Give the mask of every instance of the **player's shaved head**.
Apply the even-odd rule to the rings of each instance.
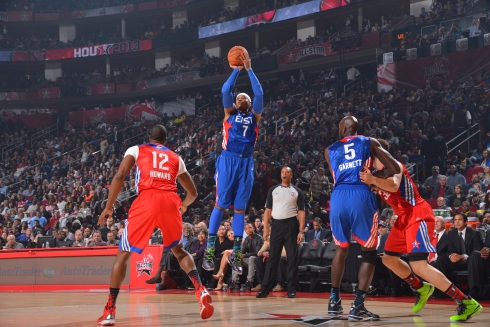
[[[163,145],[166,143],[167,139],[167,132],[166,128],[162,125],[155,125],[151,130],[149,138],[151,143],[152,142],[156,142]]]
[[[355,135],[357,134],[358,126],[358,119],[353,116],[348,116],[343,118],[340,122],[339,127],[339,138],[342,138],[351,135]]]

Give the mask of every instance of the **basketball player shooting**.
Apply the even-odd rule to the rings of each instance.
[[[203,268],[208,271],[213,271],[215,267],[213,261],[217,232],[223,218],[224,210],[234,205],[234,213],[232,227],[234,234],[234,245],[233,252],[228,259],[233,270],[240,274],[242,273],[242,261],[241,246],[244,230],[244,219],[246,206],[250,197],[254,181],[254,161],[252,156],[258,135],[258,125],[263,109],[263,91],[259,81],[252,70],[250,57],[244,50],[239,57],[244,66],[234,66],[230,64],[233,71],[222,87],[222,97],[225,116],[223,122],[223,150],[216,163],[216,172],[215,176],[216,186],[216,204],[211,214],[209,229],[209,236],[203,262]],[[237,78],[242,68],[246,70],[250,79],[254,95],[253,104],[249,95],[245,93],[239,93],[234,101],[232,92]]]

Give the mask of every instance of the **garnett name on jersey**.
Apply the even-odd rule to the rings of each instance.
[[[169,173],[164,172],[160,171],[156,171],[150,170],[150,177],[164,179],[168,180],[172,180],[172,175]]]
[[[359,160],[361,159],[353,161],[344,163],[339,165],[339,171],[343,171],[344,170],[353,168],[357,167],[362,166],[362,162],[363,161]]]

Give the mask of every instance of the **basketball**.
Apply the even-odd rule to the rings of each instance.
[[[234,46],[229,50],[228,55],[228,60],[230,65],[233,66],[243,66],[243,62],[239,58],[241,55],[242,57],[244,53],[248,54],[247,50],[244,47],[240,46]]]

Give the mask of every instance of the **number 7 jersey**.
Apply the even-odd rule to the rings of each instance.
[[[336,142],[329,147],[329,157],[335,185],[340,184],[362,185],[366,187],[369,187],[360,180],[360,173],[365,166],[368,169],[372,167],[372,163],[370,147],[370,138],[358,135],[346,137]]]
[[[175,153],[164,146],[156,144],[149,143],[131,147],[126,151],[125,156],[130,155],[135,158],[136,173],[135,176],[135,186],[138,193],[145,190],[156,190],[177,192],[176,180],[179,175],[187,171],[185,164],[181,158]]]
[[[254,115],[251,111],[245,114],[240,113],[237,109],[227,120],[223,122],[223,150],[241,154],[245,157],[252,156],[258,135],[258,129],[257,122]]]

